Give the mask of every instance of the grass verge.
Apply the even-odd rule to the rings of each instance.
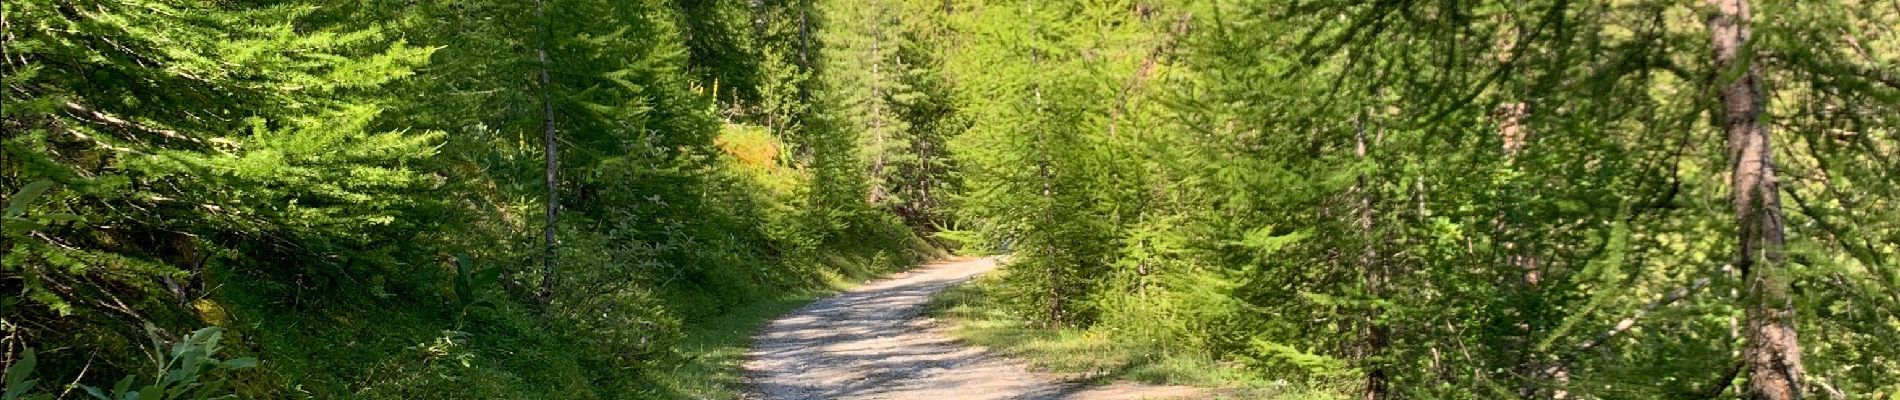
[[[792,311],[837,290],[800,290],[746,304],[718,317],[683,326],[684,341],[676,348],[682,359],[671,371],[658,375],[659,383],[669,387],[669,391],[690,399],[738,399],[744,391],[743,363],[753,334],[775,317]]]
[[[1084,328],[1051,329],[1034,325],[1019,317],[995,300],[1003,270],[947,290],[934,297],[926,311],[947,325],[946,332],[959,341],[988,349],[997,354],[1025,361],[1035,368],[1067,379],[1103,384],[1124,380],[1152,384],[1181,385],[1208,388],[1216,399],[1346,399],[1339,394],[1302,389],[1283,380],[1269,379],[1243,369],[1239,364],[1220,361],[1194,352],[1142,344],[1137,341],[1119,339],[1113,330]]]
[[[847,290],[881,274],[860,273],[850,277],[827,271],[823,275],[823,287],[788,290],[772,297],[750,300],[715,317],[689,322],[682,326],[683,341],[675,348],[680,361],[670,369],[653,374],[658,384],[664,386],[670,398],[701,400],[713,399],[738,400],[745,391],[743,366],[753,335],[774,318],[786,314],[823,297]],[[941,250],[921,246],[918,251],[934,257],[941,257]],[[852,270],[838,266],[844,264],[833,262],[833,268]]]

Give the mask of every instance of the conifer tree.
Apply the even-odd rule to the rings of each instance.
[[[1732,180],[1730,188],[1739,230],[1737,266],[1746,280],[1747,345],[1744,356],[1750,384],[1744,394],[1748,399],[1802,399],[1803,383],[1801,353],[1783,265],[1785,241],[1779,186],[1776,180],[1771,136],[1761,122],[1766,101],[1760,71],[1742,53],[1752,35],[1753,11],[1748,0],[1709,1],[1716,13],[1708,22],[1718,76],[1719,129],[1726,132]]]
[[[1747,340],[1729,329],[1751,318],[1734,296],[1749,286],[1720,257],[1734,213],[1716,213],[1731,185],[1708,180],[1730,156],[1708,152],[1697,135],[1722,130],[1718,101],[1669,93],[1714,93],[1745,71],[1770,67],[1753,80],[1770,88],[1805,82],[1775,98],[1801,100],[1821,118],[1776,116],[1789,100],[1754,102],[1762,117],[1803,133],[1763,134],[1777,143],[1831,129],[1888,130],[1840,101],[1891,102],[1866,96],[1893,89],[1869,63],[1892,43],[1873,44],[1851,26],[1900,17],[1859,4],[1777,4],[1775,17],[1752,22],[1774,26],[1744,68],[1707,65],[1707,26],[1672,18],[1716,9],[1680,4],[1518,1],[1469,3],[1139,4],[1128,8],[1194,15],[1185,63],[1162,64],[1173,79],[1164,112],[1179,122],[1149,125],[1159,146],[1069,140],[1120,161],[1076,169],[1040,138],[1078,124],[1091,133],[1093,120],[1049,122],[1065,108],[1108,119],[1107,132],[1118,132],[1119,105],[1100,111],[1081,104],[1108,96],[1052,94],[1041,105],[1000,89],[1127,85],[1124,77],[1068,67],[1059,60],[1028,71],[1000,69],[1007,43],[1033,43],[1056,61],[1069,48],[1109,61],[1125,44],[1092,45],[1055,35],[1007,37],[994,32],[1116,32],[1081,16],[1113,7],[1054,7],[1061,23],[1013,12],[1020,4],[959,7],[966,21],[951,69],[975,125],[958,140],[972,195],[960,200],[968,218],[987,224],[1016,251],[1005,286],[1014,299],[1045,297],[1060,275],[1036,263],[1093,248],[1061,218],[1026,217],[1045,203],[1110,222],[1105,242],[1121,249],[1108,263],[1129,272],[1075,293],[1113,311],[1096,314],[1112,335],[1159,335],[1220,357],[1243,358],[1268,371],[1300,371],[1331,386],[1349,381],[1366,398],[1488,396],[1545,397],[1721,395],[1744,362],[1726,355]],[[1882,223],[1847,222],[1855,212],[1817,207],[1809,196],[1848,182],[1804,177],[1814,187],[1773,190],[1805,204],[1777,219],[1815,221],[1805,235],[1789,233],[1788,246],[1860,260],[1843,271],[1812,258],[1792,263],[1834,272],[1780,277],[1796,285],[1818,279],[1847,298],[1772,300],[1796,314],[1819,312],[1816,301],[1841,309],[1881,310],[1889,302],[1854,294],[1882,284],[1848,277],[1884,268],[1857,245],[1832,239],[1845,230],[1888,232]],[[1823,140],[1763,156],[1855,171],[1870,165]],[[1062,200],[1064,182],[1085,182],[1096,197],[1070,204]],[[1169,30],[1153,23],[1141,31],[1159,43]],[[1832,51],[1785,43],[1792,38],[1830,44]],[[1836,318],[1782,324],[1786,327],[1847,323]],[[984,19],[1004,14],[1047,27]],[[1144,160],[1158,162],[1158,169],[1127,168]],[[1643,384],[1656,375],[1673,377],[1668,384]],[[1839,364],[1804,357],[1807,367]],[[1889,151],[1877,145],[1857,147],[1876,155]],[[1036,182],[1054,183],[1044,200]],[[1043,301],[1039,319],[1055,314]]]
[[[193,304],[215,288],[206,277],[214,271],[308,282],[323,290],[342,287],[353,273],[381,265],[402,246],[379,246],[431,224],[419,217],[435,200],[404,194],[430,190],[434,182],[411,164],[430,157],[443,136],[435,131],[379,128],[375,124],[390,96],[378,89],[413,72],[430,57],[431,49],[409,46],[378,28],[333,19],[308,3],[249,5],[159,1],[9,1],[4,12],[4,96],[5,166],[0,192],[12,193],[31,182],[50,182],[51,189],[30,208],[72,218],[43,226],[7,226],[4,279],[22,288],[25,304],[7,306],[9,324],[21,324],[23,339],[46,348],[95,345],[89,338],[120,337],[101,350],[126,355],[145,337],[143,323],[177,324],[177,305]]]

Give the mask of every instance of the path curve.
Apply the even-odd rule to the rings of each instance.
[[[815,302],[769,323],[754,339],[754,346],[744,364],[749,387],[748,400],[843,400],[876,399],[935,400],[964,399],[1083,400],[1163,399],[1200,397],[1193,388],[1120,383],[1103,386],[1090,386],[1063,381],[1031,370],[1023,363],[989,355],[983,350],[962,345],[932,329],[932,320],[922,312],[932,295],[997,267],[990,258],[940,261]]]

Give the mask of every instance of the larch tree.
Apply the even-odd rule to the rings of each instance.
[[[1753,13],[1750,0],[1708,0],[1715,14],[1708,18],[1708,29],[1712,45],[1719,109],[1715,116],[1719,129],[1726,134],[1731,196],[1737,228],[1737,267],[1745,277],[1746,345],[1743,355],[1749,376],[1745,398],[1767,400],[1794,400],[1802,398],[1803,368],[1784,250],[1786,243],[1780,186],[1775,173],[1773,145],[1764,114],[1770,96],[1765,91],[1759,65],[1752,60],[1749,50],[1753,29]]]

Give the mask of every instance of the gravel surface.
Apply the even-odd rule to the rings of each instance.
[[[1095,386],[1063,381],[1049,375],[1030,371],[1024,363],[993,356],[980,349],[965,346],[933,330],[933,321],[922,313],[925,305],[934,294],[995,268],[991,259],[967,259],[935,263],[817,301],[770,323],[754,339],[754,345],[744,366],[750,387],[747,400],[890,399],[921,400],[964,399],[1111,400],[1199,398],[1202,392],[1188,387],[1139,385],[1126,383]]]

